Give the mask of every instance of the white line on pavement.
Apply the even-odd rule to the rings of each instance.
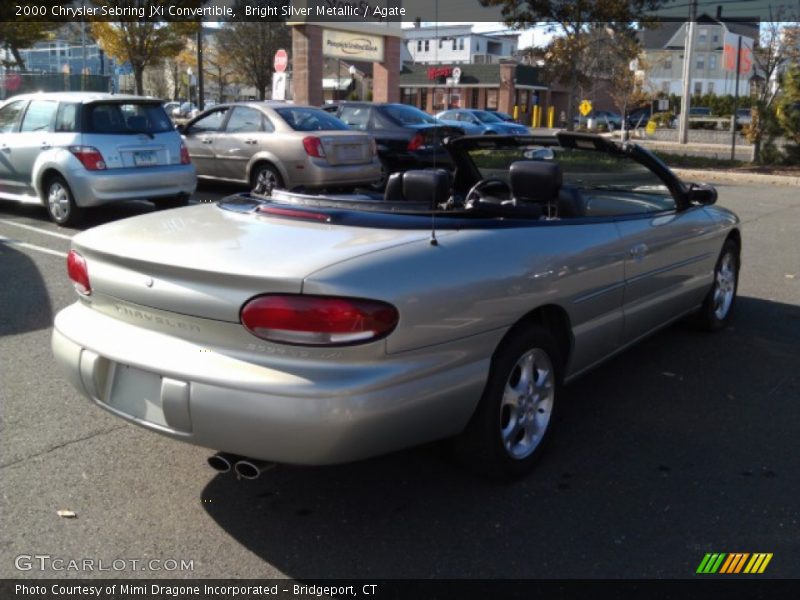
[[[0,223],[30,230],[39,233],[67,240],[71,240],[72,236],[51,231],[28,225],[4,219],[0,219]]]
[[[16,246],[29,249],[64,258],[67,258],[67,253],[58,251],[13,239],[2,236],[0,236],[0,241],[10,245]]]

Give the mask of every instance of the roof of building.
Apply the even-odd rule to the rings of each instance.
[[[685,26],[684,22],[667,22],[660,23],[652,28],[644,29],[637,32],[645,50],[673,49],[682,49],[684,45],[684,36],[679,36],[672,45],[670,43],[678,32]],[[697,24],[705,24],[722,25],[730,32],[758,40],[759,34],[760,22],[758,18],[750,17],[740,19],[719,21],[704,14],[698,17]]]

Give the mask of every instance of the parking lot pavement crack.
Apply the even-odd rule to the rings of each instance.
[[[60,449],[92,439],[97,437],[102,436],[127,427],[125,423],[113,427],[101,430],[85,436],[64,442],[37,453],[4,463],[0,463],[0,470],[14,466],[24,461],[44,456]]]

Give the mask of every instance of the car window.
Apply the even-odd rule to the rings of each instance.
[[[477,119],[469,113],[463,112],[459,113],[456,113],[456,117],[458,121],[472,123],[478,123]]]
[[[435,119],[418,108],[412,106],[392,104],[383,107],[377,112],[387,114],[392,120],[399,124],[404,126],[431,123],[435,123]]]
[[[25,107],[26,101],[20,100],[9,104],[0,109],[0,133],[7,133],[13,131],[17,123],[20,114]]]
[[[150,134],[170,131],[175,128],[161,105],[156,103],[136,103],[102,102],[87,105],[86,112],[86,131],[93,133],[118,134],[134,134],[141,133]]]
[[[476,111],[471,115],[473,116],[483,123],[498,123],[503,121],[500,118],[493,114],[487,111]]]
[[[324,111],[315,108],[303,107],[282,107],[274,110],[291,128],[298,131],[348,130],[349,128],[344,122]]]
[[[226,126],[226,133],[239,133],[262,132],[265,128],[261,112],[252,108],[237,106],[233,110]]]
[[[226,107],[218,110],[215,110],[194,122],[188,130],[188,133],[194,134],[214,132],[218,131],[221,127],[228,110]]]
[[[75,103],[61,103],[56,119],[55,130],[57,132],[74,132],[78,131],[77,122],[77,118],[79,105]]]
[[[451,111],[447,111],[449,112],[442,113],[439,118],[445,120],[457,120],[456,118],[456,114]]]
[[[653,171],[629,157],[595,150],[564,148],[556,146],[551,148],[553,157],[544,160],[552,160],[562,167],[564,193],[574,191],[581,195],[586,204],[586,216],[604,217],[651,213],[676,209],[674,199],[664,183]],[[515,162],[540,159],[544,147],[538,146],[514,147],[470,150],[469,155],[484,178],[498,178],[509,183],[509,167]]]
[[[370,113],[369,107],[361,106],[348,106],[346,105],[341,108],[339,119],[345,123],[351,128],[360,130],[364,130],[368,129]]]
[[[51,124],[58,105],[55,101],[34,100],[30,103],[26,112],[20,129],[22,132],[45,131],[49,130]]]

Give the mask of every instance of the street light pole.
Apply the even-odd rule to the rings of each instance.
[[[688,143],[689,115],[691,84],[691,74],[693,57],[694,37],[697,6],[697,0],[691,0],[689,10],[689,20],[685,44],[684,55],[683,78],[683,92],[681,102],[681,109],[679,129],[679,141],[682,145]]]

